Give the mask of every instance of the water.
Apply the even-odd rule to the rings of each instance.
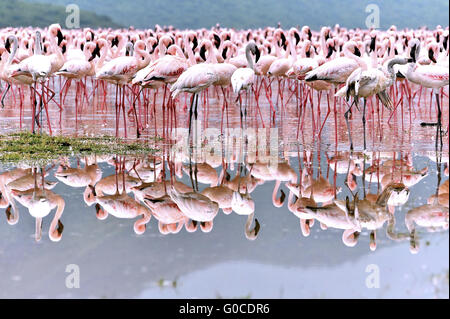
[[[17,225],[9,225],[3,213],[0,224],[0,297],[7,298],[192,298],[343,298],[448,298],[448,242],[448,187],[446,204],[447,228],[430,232],[424,227],[416,226],[420,248],[417,254],[411,254],[409,237],[405,240],[392,240],[387,235],[387,221],[376,232],[376,251],[370,251],[370,230],[363,228],[356,245],[348,248],[342,241],[343,230],[330,227],[324,231],[316,219],[309,236],[303,236],[299,218],[288,209],[289,190],[284,180],[276,195],[279,199],[282,190],[287,196],[281,208],[274,207],[272,197],[275,179],[259,183],[250,195],[255,203],[255,217],[261,226],[255,240],[247,239],[245,233],[246,215],[226,214],[220,208],[209,233],[198,229],[190,234],[184,227],[177,234],[160,234],[157,220],[153,215],[143,235],[136,235],[133,225],[138,218],[127,219],[110,216],[103,220],[96,218],[96,204],[88,205],[83,198],[86,187],[71,187],[60,181],[51,191],[63,197],[65,205],[61,220],[64,225],[61,241],[53,242],[49,239],[48,230],[56,210],[44,218],[41,241],[35,241],[35,220],[24,206],[17,202],[20,215]],[[203,107],[199,106],[198,147],[191,149],[182,143],[187,128],[189,111],[183,108],[185,96],[177,103],[177,128],[185,128],[170,138],[163,139],[161,108],[163,96],[161,89],[155,102],[159,139],[155,140],[151,114],[145,119],[145,108],[137,106],[141,122],[148,125],[141,138],[160,150],[155,156],[130,156],[118,158],[113,154],[96,158],[103,177],[112,176],[113,184],[117,171],[114,159],[125,159],[128,172],[134,176],[133,163],[145,161],[148,167],[163,161],[167,180],[173,178],[189,187],[195,186],[195,163],[205,163],[215,170],[211,180],[222,177],[221,173],[225,168],[231,181],[238,175],[252,174],[251,165],[239,165],[242,159],[247,163],[266,160],[273,164],[286,161],[306,186],[308,178],[318,180],[321,175],[338,200],[358,198],[376,198],[391,180],[404,183],[409,191],[407,201],[394,208],[396,234],[410,235],[404,219],[412,209],[431,203],[438,186],[448,182],[448,135],[443,135],[443,145],[435,143],[436,128],[421,128],[419,123],[430,118],[428,95],[419,108],[417,98],[413,100],[410,123],[408,103],[404,102],[403,122],[399,107],[388,125],[389,111],[380,112],[380,125],[377,111],[368,106],[367,150],[363,151],[361,112],[354,110],[351,122],[355,151],[350,152],[343,112],[346,106],[337,104],[336,122],[332,111],[319,138],[313,127],[322,125],[327,109],[326,94],[321,97],[321,124],[317,120],[317,97],[314,93],[315,124],[308,104],[302,131],[297,139],[298,112],[294,95],[284,109],[278,109],[275,124],[270,124],[269,104],[263,93],[259,99],[265,130],[261,130],[262,126],[254,101],[248,106],[247,128],[261,128],[257,136],[248,131],[248,145],[237,130],[240,126],[239,103],[230,98],[228,131],[220,135],[221,101],[211,89],[209,93],[209,113],[207,130]],[[80,115],[75,116],[74,95],[68,96],[60,125],[58,108],[50,103],[50,115],[53,133],[76,136],[104,134],[115,135],[114,90],[110,86],[105,110],[99,101],[84,106]],[[2,133],[20,130],[19,109],[10,101],[0,112]],[[86,158],[72,157],[46,166],[47,181],[57,181],[55,174],[60,164],[83,168]],[[127,128],[128,137],[134,140],[136,132],[133,116],[129,114]],[[137,172],[151,182],[158,173],[146,171],[138,165]],[[73,264],[79,271],[79,288],[68,288],[73,282]],[[31,110],[25,106],[23,128],[30,129]],[[444,101],[444,131],[448,124],[448,102]],[[197,179],[200,192],[210,185],[201,182],[201,167]],[[3,163],[0,169],[1,173],[15,169],[14,165]],[[366,177],[377,162],[381,164],[370,179]],[[190,160],[193,170],[193,182],[188,171]],[[125,135],[121,118],[119,135]],[[337,157],[341,168],[336,172],[335,161]],[[44,118],[43,127],[47,132],[48,126]],[[92,157],[87,159],[91,165],[96,160]]]

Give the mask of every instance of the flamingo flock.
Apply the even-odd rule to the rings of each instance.
[[[370,250],[376,250],[376,231],[386,226],[386,236],[394,241],[409,240],[411,253],[418,252],[417,227],[431,231],[448,229],[448,179],[441,184],[439,166],[436,193],[429,197],[427,204],[409,210],[405,218],[406,234],[395,230],[395,210],[408,202],[410,190],[429,174],[428,167],[415,169],[411,154],[366,151],[366,124],[396,121],[397,114],[401,114],[401,126],[404,131],[404,115],[409,115],[409,127],[417,126],[426,132],[436,126],[436,155],[428,159],[438,165],[445,163],[444,174],[448,176],[448,156],[442,154],[442,137],[448,129],[448,96],[449,74],[449,29],[444,27],[397,30],[394,25],[387,30],[368,30],[324,27],[317,32],[306,26],[287,29],[269,27],[250,30],[236,30],[217,26],[210,29],[184,30],[158,26],[145,30],[80,29],[65,30],[58,23],[45,28],[0,28],[0,98],[3,111],[18,110],[20,128],[53,134],[55,120],[51,115],[60,113],[56,123],[63,127],[63,114],[75,114],[75,123],[92,108],[94,117],[113,113],[115,120],[110,129],[119,137],[161,136],[160,154],[136,157],[111,155],[79,159],[75,168],[64,158],[52,164],[57,167],[53,175],[58,181],[70,187],[81,188],[84,203],[95,210],[95,217],[101,221],[107,218],[134,219],[133,230],[138,235],[144,234],[153,215],[161,234],[212,230],[220,212],[245,216],[244,236],[255,241],[262,227],[256,216],[257,204],[251,194],[263,184],[270,183],[272,205],[277,209],[286,206],[299,222],[301,234],[308,237],[316,220],[322,230],[333,228],[341,230],[343,244],[354,247],[361,233],[368,230],[370,237]],[[48,231],[50,241],[60,241],[64,228],[61,222],[66,200],[53,190],[57,182],[46,180],[52,168],[27,166],[5,171],[0,174],[0,207],[5,208],[7,223],[13,225],[19,222],[19,202],[36,219],[35,240],[41,240],[43,219],[56,209]],[[281,158],[278,150],[271,165],[263,151],[250,152],[250,146],[259,139],[254,128],[285,128],[295,135],[298,148],[307,133],[321,139],[323,132],[334,133],[336,150],[334,156],[326,156],[326,170],[321,169],[323,152],[314,153],[299,150],[297,167],[284,149]],[[225,159],[224,152],[211,152],[209,137],[201,136],[198,149],[190,148],[188,153],[175,151],[173,129],[188,127],[187,139],[197,140],[199,115],[205,129],[213,122],[219,127],[218,118],[210,118],[210,113],[220,116],[220,148],[229,150],[230,158]],[[350,152],[337,152],[338,122],[345,119]],[[364,152],[354,152],[355,122],[350,120],[361,112]],[[231,143],[227,138],[228,127],[239,126],[240,132]],[[115,169],[115,174],[104,177],[100,164]],[[366,191],[366,184],[377,184],[377,193]],[[184,175],[190,178],[188,184],[182,181]],[[230,116],[239,122],[230,124]]]
[[[237,112],[240,116],[241,128],[248,128],[247,116],[252,116],[260,127],[272,127],[282,122],[288,110],[294,110],[297,117],[297,137],[308,129],[319,138],[333,112],[336,131],[338,113],[342,112],[346,121],[350,145],[354,149],[349,120],[363,98],[362,119],[365,138],[366,108],[378,113],[390,111],[389,122],[400,106],[403,126],[404,105],[408,106],[412,126],[412,114],[424,107],[422,97],[428,94],[435,99],[435,108],[430,104],[430,117],[436,119],[432,122],[422,121],[421,126],[449,127],[443,115],[448,104],[443,103],[443,98],[448,96],[449,72],[449,29],[438,26],[434,29],[397,30],[394,25],[387,30],[369,30],[323,27],[318,33],[307,26],[287,30],[271,27],[249,30],[238,30],[219,27],[195,30],[179,30],[169,27],[142,30],[82,29],[63,30],[60,25],[54,24],[44,29],[22,28],[5,28],[0,30],[0,71],[2,107],[20,108],[20,128],[28,105],[31,109],[31,131],[44,130],[46,117],[48,132],[52,134],[50,107],[59,112],[61,126],[63,111],[74,107],[77,116],[91,105],[101,111],[113,106],[115,112],[115,134],[119,137],[121,124],[125,138],[133,126],[138,138],[147,130],[155,130],[162,125],[163,137],[169,136],[170,130],[182,124],[176,117],[189,108],[188,125],[190,136],[193,120],[198,120],[199,104],[207,127],[212,105],[209,101],[214,96],[223,100],[220,107],[222,131],[230,113]],[[73,82],[75,82],[75,103],[66,103],[66,98]],[[322,116],[322,96],[326,96],[326,116]],[[107,97],[114,93],[115,103],[109,106]],[[268,109],[264,109],[261,99],[266,99]],[[162,98],[162,106],[155,104]]]

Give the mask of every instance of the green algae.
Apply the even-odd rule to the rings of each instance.
[[[155,149],[150,147],[147,141],[130,141],[110,136],[84,137],[52,136],[45,134],[34,134],[27,132],[20,132],[3,135],[0,135],[0,163],[5,164],[16,164],[23,163],[25,164],[40,165],[49,163],[62,157],[71,156],[110,155],[136,155],[151,154],[155,153]]]

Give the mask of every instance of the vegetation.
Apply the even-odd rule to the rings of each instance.
[[[172,25],[178,28],[208,28],[218,23],[225,27],[244,28],[250,28],[270,26],[276,26],[279,21],[283,27],[308,25],[316,30],[325,25],[334,26],[337,22],[342,26],[352,28],[365,28],[365,22],[368,15],[365,11],[368,4],[377,4],[380,9],[380,27],[385,30],[394,24],[401,28],[417,28],[425,25],[433,29],[438,24],[448,27],[449,15],[449,2],[445,0],[339,0],[277,0],[194,0],[190,1],[180,0],[140,0],[128,1],[106,0],[25,0],[31,2],[44,2],[65,5],[72,3],[76,3],[83,9],[110,16],[113,20],[125,26],[132,25],[139,28],[153,28],[155,24],[164,25]]]
[[[88,137],[80,137],[76,138],[61,136],[51,136],[44,134],[34,134],[27,132],[22,132],[5,135],[0,135],[0,163],[9,164],[26,163],[24,164],[42,165],[66,156],[80,156],[113,154],[116,155],[135,155],[152,153],[156,151],[143,142],[136,141],[130,142],[110,136]]]
[[[46,27],[53,23],[59,23],[64,27],[67,15],[65,7],[58,5],[52,5],[53,1],[48,1],[51,3],[31,3],[19,0],[0,0],[0,27],[16,27],[23,26]],[[96,14],[85,10],[80,10],[80,27],[90,26],[95,28],[98,27],[108,27],[117,28],[121,26],[106,16]]]

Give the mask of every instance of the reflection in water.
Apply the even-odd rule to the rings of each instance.
[[[299,221],[299,230],[305,236],[310,236],[313,225],[317,223],[322,230],[333,228],[342,230],[342,242],[349,247],[356,246],[360,235],[369,232],[370,250],[377,249],[377,232],[384,232],[391,241],[409,241],[412,254],[419,251],[419,233],[423,231],[434,232],[448,229],[449,215],[448,157],[439,150],[428,154],[425,162],[422,155],[409,152],[374,152],[370,153],[317,151],[297,148],[296,152],[282,152],[282,156],[268,157],[249,152],[245,138],[242,143],[233,141],[233,148],[223,138],[219,149],[230,149],[229,158],[212,152],[210,145],[203,143],[201,147],[179,148],[176,140],[160,146],[163,151],[159,154],[146,156],[94,156],[61,160],[47,167],[19,167],[5,170],[0,176],[1,207],[6,209],[7,222],[11,225],[18,224],[20,207],[25,207],[36,220],[35,241],[41,240],[42,221],[56,208],[48,230],[50,241],[60,241],[64,229],[70,229],[70,224],[63,227],[65,202],[81,200],[90,207],[89,211],[101,221],[111,215],[116,218],[134,220],[133,229],[138,236],[144,233],[152,216],[158,221],[158,231],[162,234],[178,234],[183,228],[188,232],[210,232],[214,230],[214,221],[219,214],[232,214],[243,215],[242,230],[248,240],[255,240],[264,229],[257,212],[266,208],[258,206],[258,189],[264,184],[273,184],[272,203],[274,207],[291,212]],[[58,187],[52,177],[64,184],[79,190],[79,198],[58,194]],[[425,202],[411,196],[413,189],[419,189],[422,196],[430,192]],[[425,177],[432,177],[434,185],[424,184]],[[112,167],[115,172],[105,177],[105,171],[111,172]],[[436,177],[430,175],[432,168],[437,172]],[[264,225],[271,228],[277,225]]]

